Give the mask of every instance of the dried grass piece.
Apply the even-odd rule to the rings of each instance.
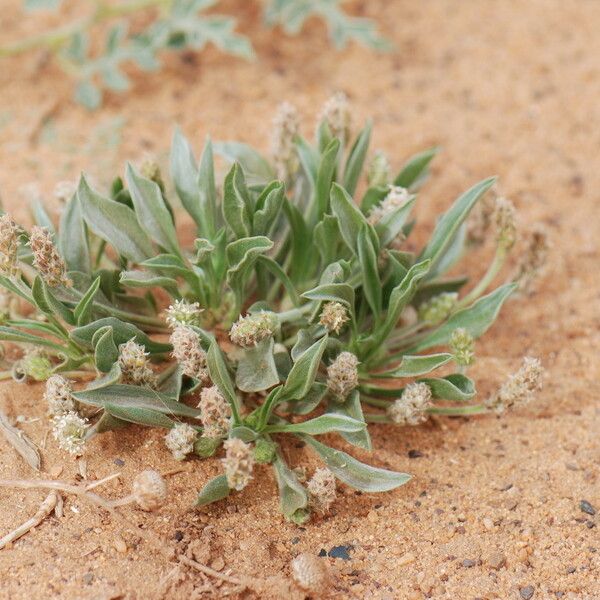
[[[9,544],[23,536],[38,525],[49,515],[54,511],[58,502],[59,494],[53,489],[43,502],[34,516],[9,533],[0,540],[0,550]]]
[[[33,469],[39,471],[41,467],[41,459],[38,451],[36,447],[22,431],[12,425],[5,414],[0,411],[0,429],[7,440],[13,447]]]

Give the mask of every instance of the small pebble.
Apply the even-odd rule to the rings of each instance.
[[[340,545],[342,546],[335,546],[328,552],[328,556],[335,558],[340,558],[343,560],[350,560],[351,558],[348,552],[354,548],[350,545],[346,546]]]
[[[119,458],[115,458],[117,459],[114,459],[113,463],[118,466],[122,466],[121,467],[125,465],[125,461]]]
[[[412,552],[408,552],[403,555],[399,558],[397,562],[397,566],[404,566],[413,562],[416,560],[416,556]]]
[[[119,536],[116,536],[113,541],[113,545],[116,551],[120,553],[126,553],[127,551],[127,545],[125,541]]]
[[[477,561],[472,559],[464,559],[461,564],[462,564],[462,566],[466,568],[470,568],[474,567],[477,563]]]
[[[505,555],[500,552],[495,552],[490,555],[487,562],[489,566],[494,569],[498,570],[503,567],[506,563],[506,559]]]
[[[494,527],[494,523],[492,519],[488,517],[487,517],[483,519],[483,524],[486,530],[492,530]]]
[[[534,593],[535,590],[533,586],[529,585],[524,587],[519,590],[520,595],[523,600],[529,600],[533,597]]]
[[[589,515],[593,516],[596,514],[596,510],[592,504],[586,500],[581,500],[580,503],[580,507],[581,511]]]
[[[422,452],[416,449],[412,449],[408,451],[408,456],[410,459],[414,459],[419,458],[424,456]]]
[[[217,557],[214,561],[213,560],[210,566],[212,568],[217,571],[221,571],[225,566],[225,562],[222,556],[219,556],[221,557]]]

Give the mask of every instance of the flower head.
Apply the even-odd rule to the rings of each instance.
[[[162,506],[166,500],[167,496],[167,485],[163,477],[156,470],[144,470],[135,477],[132,488],[132,495],[135,501],[140,508],[145,511],[152,511],[156,510]]]
[[[272,312],[263,311],[244,317],[240,317],[237,322],[232,325],[230,332],[230,338],[233,343],[243,347],[250,347],[254,346],[264,339],[270,337],[275,333],[278,323],[276,315]]]
[[[496,227],[496,238],[499,247],[505,251],[508,251],[515,245],[517,233],[516,224],[516,210],[513,203],[505,198],[501,197],[496,200],[494,216]]]
[[[173,347],[173,356],[181,366],[185,375],[206,382],[210,380],[208,371],[206,367],[206,354],[200,344],[200,337],[192,328],[182,325],[178,325],[170,336],[170,342]]]
[[[127,342],[119,346],[119,351],[118,362],[124,382],[132,385],[147,386],[152,388],[156,386],[157,382],[156,376],[150,367],[148,358],[149,353],[145,352],[145,347],[137,343],[132,339]]]
[[[271,150],[275,166],[277,177],[282,180],[286,181],[293,177],[298,169],[299,163],[294,142],[294,138],[298,134],[299,128],[299,117],[298,112],[295,106],[287,102],[283,102],[279,106],[273,122],[271,145]]]
[[[534,282],[543,271],[546,265],[547,258],[550,248],[549,238],[547,228],[538,223],[533,229],[530,234],[527,246],[519,262],[515,279],[519,286],[519,290],[526,293],[531,292],[534,286]]]
[[[231,416],[231,407],[215,385],[202,390],[198,407],[201,413],[200,418],[204,427],[203,436],[207,438],[218,438],[222,437],[227,433],[229,426],[229,420]]]
[[[510,375],[508,379],[504,382],[497,392],[489,396],[485,402],[486,406],[498,413],[502,413],[509,408],[526,404],[533,398],[534,394],[542,388],[542,383],[544,371],[540,359],[529,357],[525,357],[519,370],[515,373]]]
[[[412,197],[408,190],[402,187],[394,186],[390,186],[389,191],[385,198],[377,205],[372,208],[368,216],[368,222],[372,225],[376,225],[385,217],[392,214],[396,210],[408,202]]]
[[[350,138],[351,116],[347,95],[342,92],[337,92],[326,101],[322,109],[319,121],[325,121],[327,124],[333,137],[339,138],[344,143]]]
[[[472,335],[464,328],[457,328],[452,333],[449,344],[455,360],[458,365],[465,366],[471,365],[474,361],[474,340]]]
[[[185,423],[177,423],[167,434],[165,437],[165,443],[167,447],[172,453],[175,460],[181,461],[185,459],[188,454],[192,453],[194,449],[194,445],[197,435],[196,429],[190,425]]]
[[[488,194],[479,201],[476,208],[472,213],[467,225],[467,238],[470,244],[479,246],[485,242],[494,214],[496,199],[493,194]]]
[[[143,161],[140,167],[140,173],[145,177],[156,183],[158,185],[162,192],[164,192],[165,188],[160,168],[157,161],[151,156],[147,156]]]
[[[168,325],[173,329],[180,325],[188,326],[190,325],[199,326],[201,323],[201,314],[203,311],[198,302],[191,303],[184,300],[175,300],[174,304],[170,305],[166,311],[166,320]]]
[[[72,395],[72,383],[61,375],[55,374],[46,380],[46,386],[44,394],[44,398],[48,406],[48,414],[52,416],[59,416],[71,412],[75,412],[76,408],[76,403]]]
[[[349,352],[341,352],[327,369],[327,385],[330,391],[339,401],[344,401],[351,391],[358,386],[358,373],[357,369],[359,362],[356,356]]]
[[[336,484],[334,475],[328,468],[318,468],[315,472],[312,478],[308,481],[307,486],[310,498],[310,505],[312,509],[319,513],[324,514],[328,513],[332,504],[336,498]]]
[[[402,396],[398,399],[388,408],[387,413],[390,418],[397,424],[417,425],[427,420],[427,409],[430,408],[432,395],[431,390],[427,384],[420,382],[415,382],[407,385],[404,390]]]
[[[83,452],[85,444],[85,437],[87,429],[89,426],[87,419],[82,417],[74,411],[72,411],[54,417],[53,422],[53,436],[57,441],[61,449],[66,451],[75,456],[80,456]]]
[[[418,308],[418,315],[420,320],[433,325],[437,324],[445,320],[456,306],[458,298],[458,294],[454,292],[443,292],[422,303]]]
[[[238,438],[232,438],[225,441],[224,446],[227,455],[222,460],[229,487],[239,491],[245,488],[252,478],[252,473],[255,461],[251,446]]]
[[[32,229],[29,242],[33,255],[33,265],[39,272],[46,283],[52,287],[63,285],[68,287],[72,286],[72,281],[66,276],[66,266],[56,247],[48,230],[42,227],[34,226]]]
[[[390,165],[387,157],[382,151],[377,151],[373,157],[369,166],[367,174],[367,180],[369,187],[379,187],[388,185],[390,178]]]
[[[341,302],[334,301],[324,303],[319,319],[319,323],[325,327],[329,332],[333,332],[337,335],[350,318],[347,309]]]
[[[17,263],[18,241],[20,230],[19,226],[15,223],[11,216],[5,213],[0,218],[0,274],[11,277],[17,274]]]

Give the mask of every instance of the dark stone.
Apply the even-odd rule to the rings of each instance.
[[[291,541],[292,544],[294,545],[298,543],[299,543],[300,539],[299,537],[294,537]]]
[[[569,574],[571,574],[575,572],[576,571],[576,567],[571,566],[566,569],[566,573]]]
[[[461,562],[462,566],[466,568],[470,568],[474,567],[477,563],[477,561],[472,559],[466,559]]]
[[[327,553],[329,557],[336,558],[340,558],[343,560],[351,560],[349,553],[354,547],[350,545],[341,545],[330,548],[332,549]]]
[[[408,458],[413,459],[419,458],[424,456],[424,454],[420,451],[416,449],[412,449],[408,451]]]
[[[581,500],[580,503],[580,507],[581,511],[589,515],[593,516],[596,514],[596,510],[592,504],[586,500]]]
[[[178,530],[174,532],[174,538],[177,542],[181,541],[184,537],[184,535],[182,531]]]
[[[323,557],[327,556],[327,551],[325,549],[321,549],[318,555],[319,557]]]
[[[119,458],[117,458],[113,460],[114,464],[121,467],[125,465],[125,461]]]
[[[520,595],[523,600],[529,600],[533,597],[535,590],[534,586],[529,585],[524,587],[519,590]]]

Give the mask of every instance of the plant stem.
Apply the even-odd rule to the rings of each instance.
[[[483,405],[468,405],[470,406],[450,407],[434,407],[427,410],[428,414],[435,414],[449,416],[474,415],[489,413],[489,409]]]
[[[494,258],[487,271],[483,277],[475,287],[463,298],[457,303],[456,310],[467,306],[481,296],[492,282],[502,267],[507,257],[507,253],[504,248],[499,247],[496,251]]]

